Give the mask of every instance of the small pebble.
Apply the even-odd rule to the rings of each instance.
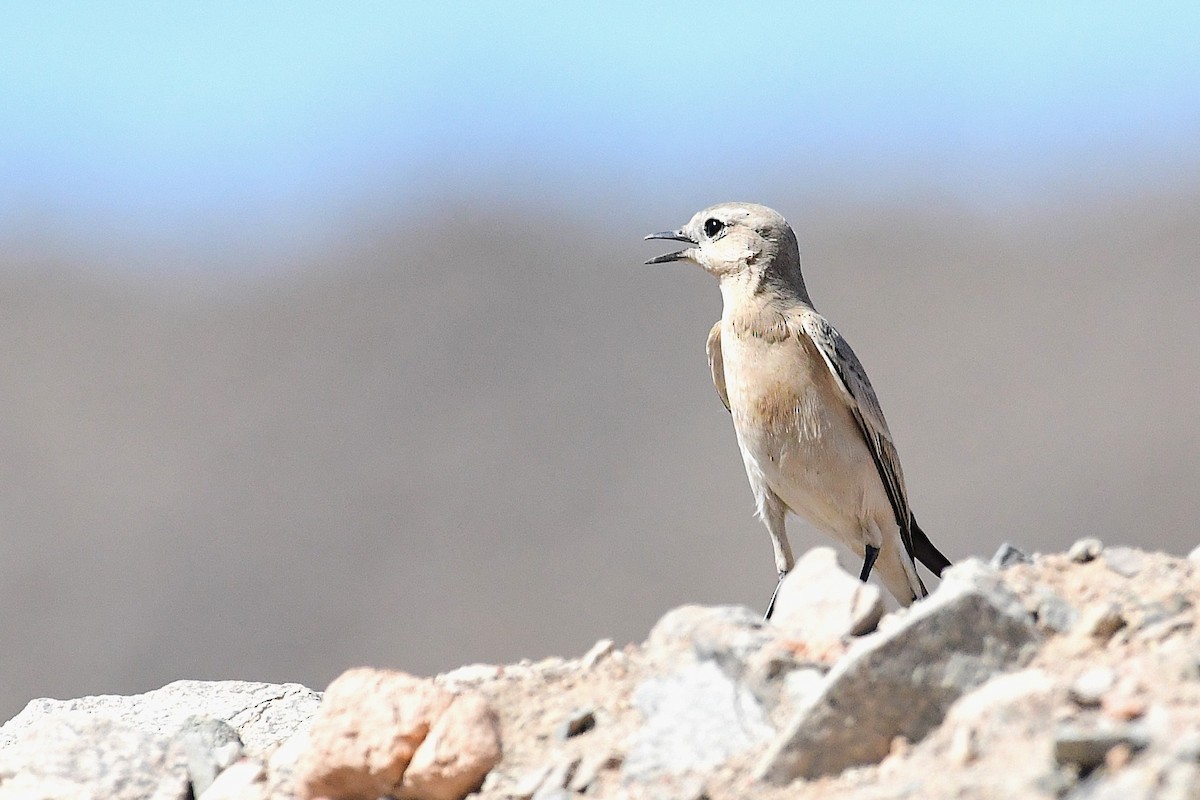
[[[1146,712],[1146,703],[1139,698],[1129,694],[1119,692],[1106,695],[1102,701],[1102,709],[1107,716],[1120,721],[1129,721],[1143,716]]]
[[[612,639],[601,639],[595,643],[583,657],[581,661],[582,666],[586,669],[590,669],[614,651],[614,643]]]
[[[573,792],[582,793],[595,783],[601,771],[609,767],[612,757],[610,752],[601,750],[589,753],[582,758],[568,787]]]
[[[1105,730],[1072,726],[1067,725],[1059,728],[1055,734],[1054,755],[1058,764],[1074,764],[1086,772],[1104,763],[1106,756],[1111,749],[1122,744],[1127,745],[1131,753],[1145,748],[1148,743],[1144,736],[1126,727]]]
[[[1126,625],[1126,621],[1117,606],[1112,605],[1094,606],[1088,609],[1082,616],[1079,627],[1084,633],[1101,641],[1107,641],[1119,630]]]
[[[472,664],[459,667],[451,671],[438,676],[441,683],[474,684],[495,679],[501,676],[502,668],[496,665],[482,664]]]
[[[978,756],[977,744],[973,730],[964,726],[956,729],[953,734],[948,749],[948,755],[952,763],[961,766],[965,766],[975,760]]]
[[[528,772],[519,779],[512,791],[512,796],[521,800],[527,800],[537,792],[546,781],[553,768],[553,764],[545,764]]]
[[[1192,602],[1181,593],[1176,592],[1167,597],[1163,602],[1151,602],[1141,606],[1141,633],[1146,638],[1163,638],[1172,631],[1193,626],[1193,620],[1179,615],[1191,608]]]
[[[572,756],[561,760],[554,764],[542,783],[533,796],[533,800],[557,800],[561,796],[566,797],[566,788],[570,782],[580,761],[580,757]]]
[[[1133,752],[1130,746],[1126,743],[1122,742],[1113,747],[1105,754],[1104,761],[1105,767],[1110,771],[1116,771],[1122,768],[1128,764],[1132,758]]]
[[[1079,616],[1077,611],[1066,601],[1051,591],[1047,590],[1039,601],[1036,611],[1037,621],[1043,627],[1059,633],[1066,633],[1071,630]]]
[[[997,569],[1003,569],[1016,564],[1023,564],[1032,563],[1030,556],[1012,544],[1006,542],[1001,545],[993,556],[990,562],[990,566]]]
[[[1111,668],[1101,666],[1088,669],[1077,678],[1070,687],[1069,694],[1074,702],[1083,707],[1096,707],[1100,705],[1105,693],[1111,689],[1115,681],[1115,673]]]
[[[559,740],[563,741],[591,730],[596,724],[594,712],[590,709],[579,709],[572,712],[559,726],[556,731],[556,736]]]
[[[1075,542],[1068,550],[1068,555],[1073,562],[1080,563],[1086,563],[1091,561],[1098,557],[1103,551],[1103,544],[1098,538],[1084,538]]]
[[[566,659],[556,656],[551,656],[537,662],[533,665],[533,669],[537,672],[547,676],[558,676],[563,670],[566,665]]]
[[[1179,760],[1191,763],[1200,763],[1200,731],[1193,731],[1186,734],[1176,742],[1174,747],[1175,757]]]
[[[1114,547],[1103,550],[1103,556],[1105,564],[1109,569],[1117,574],[1127,578],[1135,577],[1144,567],[1145,558],[1141,552],[1129,547]]]

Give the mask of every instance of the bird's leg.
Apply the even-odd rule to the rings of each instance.
[[[778,581],[770,599],[769,603],[763,618],[764,623],[768,622],[772,616],[779,591],[787,574],[785,571],[780,571],[778,577]]]
[[[780,499],[772,492],[768,490],[760,502],[759,515],[767,528],[773,544],[775,562],[778,572],[778,580],[764,616],[764,622],[771,618],[779,591],[788,572],[792,569],[794,558],[787,538],[785,525],[786,507]]]
[[[868,579],[872,569],[880,553],[880,548],[867,544],[865,548],[864,562],[860,576],[860,580],[865,583]]]

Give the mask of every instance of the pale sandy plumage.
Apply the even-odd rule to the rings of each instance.
[[[798,246],[792,229],[778,212],[756,204],[728,203],[700,211],[682,229],[649,236],[689,242],[693,247],[653,259],[648,264],[687,259],[719,278],[723,301],[722,319],[710,331],[706,348],[714,386],[730,413],[758,511],[771,536],[781,580],[795,562],[784,530],[787,511],[796,513],[864,558],[863,580],[874,566],[887,589],[904,605],[927,594],[914,563],[917,558],[938,575],[949,563],[917,526],[910,509],[899,458],[876,395],[857,356],[833,326],[813,308],[802,278]]]

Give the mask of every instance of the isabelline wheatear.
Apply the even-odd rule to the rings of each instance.
[[[715,390],[730,413],[759,516],[771,537],[780,584],[794,562],[784,524],[788,510],[802,517],[864,558],[860,578],[866,582],[874,566],[888,590],[905,606],[928,594],[915,566],[917,559],[939,576],[950,563],[918,526],[909,506],[900,462],[876,395],[857,356],[835,328],[814,309],[803,280],[797,239],[787,221],[774,210],[753,203],[727,203],[699,211],[682,229],[651,234],[645,238],[688,242],[688,248],[647,260],[646,264],[691,261],[719,279],[723,302],[722,318],[712,328],[706,345]],[[773,594],[765,616],[771,616],[776,598]]]

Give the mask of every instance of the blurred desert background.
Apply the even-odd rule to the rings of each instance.
[[[364,663],[426,674],[466,663],[580,654],[599,637],[639,641],[663,611],[686,602],[764,605],[775,579],[769,542],[753,511],[730,423],[710,384],[703,342],[721,307],[715,282],[685,265],[642,266],[665,246],[641,235],[682,224],[700,207],[735,198],[771,204],[795,224],[813,299],[851,341],[870,372],[899,445],[914,508],[925,529],[952,559],[991,554],[1006,539],[1032,551],[1060,550],[1082,535],[1184,554],[1200,541],[1200,14],[1189,4],[1008,4],[992,10],[947,3],[735,6],[678,4],[404,6],[29,4],[9,9],[0,40],[0,720],[34,697],[144,691],[178,678],[297,681],[320,689],[344,668]],[[823,540],[792,519],[792,544],[802,550]]]

